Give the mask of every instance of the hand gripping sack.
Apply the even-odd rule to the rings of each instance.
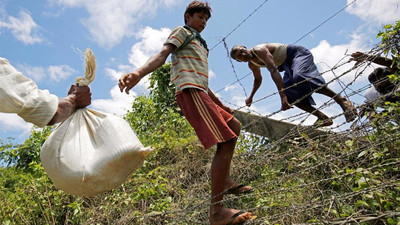
[[[86,109],[79,109],[72,115],[55,129],[43,144],[40,155],[43,167],[54,184],[56,188],[60,189],[70,194],[82,196],[92,196],[117,187],[122,184],[129,175],[136,169],[141,166],[144,160],[152,150],[143,146],[127,122],[121,118],[113,115],[92,110]],[[92,76],[87,79],[77,79],[79,85],[87,85],[93,80],[94,70],[92,67],[91,72]],[[92,60],[88,65],[94,62],[94,56]],[[84,76],[87,76],[88,68]],[[88,49],[86,56],[88,59]]]

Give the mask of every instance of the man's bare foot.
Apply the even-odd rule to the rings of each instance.
[[[332,125],[333,123],[332,119],[328,118],[324,119],[317,119],[317,120],[313,125],[317,127],[324,127]]]
[[[343,101],[342,105],[341,105],[344,112],[344,115],[346,119],[346,122],[350,122],[354,120],[355,119],[357,115],[357,111],[353,105],[349,100],[344,100],[346,101]]]
[[[210,212],[210,217],[209,222],[210,220],[210,225],[229,225],[240,224],[252,218],[252,213],[244,211],[237,210],[235,209],[231,209],[223,207],[219,207],[219,208],[218,212]]]

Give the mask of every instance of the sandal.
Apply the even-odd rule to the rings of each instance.
[[[237,195],[246,194],[254,191],[254,189],[252,187],[241,184],[235,187],[231,188],[230,188],[225,191],[226,194],[232,194]],[[251,187],[243,190],[241,190],[241,189],[245,187]]]

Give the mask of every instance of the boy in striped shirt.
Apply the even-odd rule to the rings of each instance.
[[[184,15],[185,25],[175,28],[170,35],[160,51],[154,55],[142,66],[132,73],[125,74],[120,78],[119,83],[120,90],[129,94],[129,90],[133,87],[146,75],[152,72],[164,64],[168,56],[172,53],[171,61],[171,82],[176,86],[176,99],[183,114],[192,126],[205,149],[208,149],[217,143],[217,150],[211,168],[211,195],[212,195],[209,221],[211,225],[228,224],[239,224],[251,218],[251,213],[234,209],[225,208],[222,202],[224,194],[238,194],[248,192],[253,188],[249,186],[239,185],[229,178],[229,173],[230,165],[238,136],[240,132],[240,122],[232,116],[233,110],[223,104],[208,87],[208,51],[206,43],[200,36],[200,32],[205,28],[207,21],[211,16],[211,8],[207,2],[193,1],[187,7]],[[195,33],[195,38],[188,43],[184,42]]]

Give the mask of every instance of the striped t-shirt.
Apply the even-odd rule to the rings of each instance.
[[[172,53],[171,62],[171,82],[175,85],[176,89],[176,94],[179,94],[183,89],[188,88],[195,88],[208,92],[208,52],[206,48],[202,46],[200,41],[196,38],[187,45],[182,50],[176,51]],[[186,39],[191,36],[192,32],[186,29],[182,26],[178,26],[171,33],[164,45],[168,44],[172,44],[179,48],[183,44]]]
[[[13,66],[9,64],[8,60],[0,57],[0,112],[9,113],[16,113],[26,121],[34,124],[40,127],[45,127],[54,116],[58,107],[58,97],[50,93],[46,90],[40,90],[33,81],[16,70]]]

